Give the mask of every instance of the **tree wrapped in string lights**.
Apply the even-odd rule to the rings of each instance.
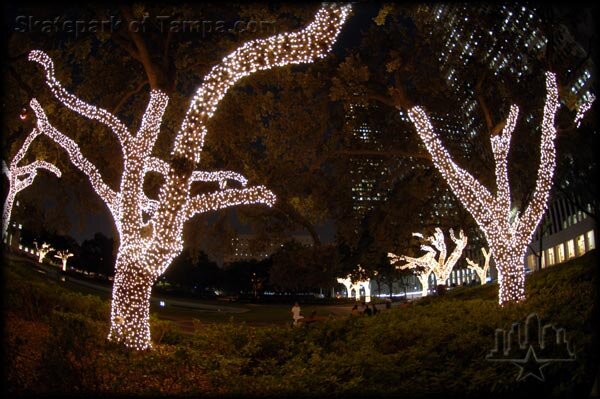
[[[455,163],[435,132],[427,114],[422,107],[416,106],[409,109],[408,114],[425,146],[430,154],[435,165],[449,185],[452,191],[473,217],[483,232],[493,255],[498,272],[499,292],[499,304],[504,305],[510,302],[517,302],[525,299],[525,277],[524,260],[527,247],[540,220],[547,206],[556,160],[554,119],[559,106],[556,78],[553,73],[546,72],[546,98],[541,129],[540,161],[535,188],[530,202],[526,207],[522,215],[511,212],[511,196],[508,178],[507,161],[511,137],[515,127],[518,114],[518,106],[512,105],[505,125],[501,133],[490,138],[495,164],[496,189],[495,196],[470,174]]]
[[[30,103],[37,119],[37,129],[64,149],[75,166],[89,177],[91,185],[107,206],[115,222],[120,241],[116,262],[111,307],[111,324],[108,340],[139,350],[150,348],[149,308],[152,285],[183,249],[182,232],[184,223],[197,214],[243,204],[260,204],[272,206],[276,199],[275,195],[263,186],[248,187],[246,179],[238,173],[227,171],[203,171],[198,169],[208,122],[217,110],[217,106],[229,89],[241,79],[256,72],[290,64],[309,63],[325,56],[331,49],[351,9],[349,5],[327,4],[321,7],[312,22],[302,30],[247,42],[228,55],[207,74],[191,101],[175,140],[170,159],[164,160],[151,156],[169,99],[163,91],[153,89],[137,133],[132,134],[119,118],[105,110],[86,103],[67,91],[55,77],[53,62],[45,52],[35,50],[30,53],[29,59],[40,64],[45,70],[47,83],[55,97],[70,110],[109,127],[114,133],[121,144],[124,162],[119,190],[115,190],[106,184],[95,165],[83,156],[78,144],[54,127],[35,97]],[[150,172],[159,173],[164,179],[157,199],[148,198],[143,190],[144,177]],[[219,190],[191,196],[191,186],[196,182],[217,182]]]
[[[480,280],[481,285],[486,285],[486,280],[490,265],[491,253],[490,251],[486,250],[486,248],[482,247],[481,250],[484,257],[484,263],[483,267],[478,264],[467,257],[466,261],[468,265],[467,267],[472,270],[476,273]]]
[[[26,154],[32,141],[41,133],[39,129],[33,129],[33,131],[28,135],[23,144],[8,166],[3,160],[2,162],[2,171],[7,176],[9,183],[9,190],[4,203],[2,225],[2,237],[6,236],[11,216],[15,198],[18,193],[32,184],[37,176],[38,170],[43,169],[55,174],[57,177],[61,177],[61,171],[54,165],[45,161],[38,160],[23,166],[18,166]]]
[[[439,285],[445,285],[448,278],[467,244],[468,238],[461,229],[457,238],[455,235],[453,229],[449,230],[451,239],[454,243],[455,247],[451,254],[447,258],[447,248],[445,242],[445,238],[442,231],[439,227],[435,229],[434,234],[425,240],[431,245],[422,244],[420,249],[426,253],[418,258],[406,256],[398,256],[392,253],[388,253],[388,257],[392,265],[396,264],[402,261],[408,262],[403,265],[396,265],[396,268],[402,270],[409,269],[413,269],[422,286],[422,296],[426,296],[429,288],[429,275],[433,272]],[[419,233],[413,233],[414,236],[424,239],[423,235]]]
[[[49,244],[45,242],[40,246],[38,246],[37,242],[34,242],[38,256],[38,263],[42,263],[47,254],[55,250],[54,249],[50,244]]]
[[[371,300],[370,279],[366,275],[365,270],[361,268],[359,265],[355,273],[351,273],[344,278],[337,278],[337,282],[345,286],[347,293],[347,297],[350,298],[352,289],[355,291],[355,297],[356,301],[360,301],[361,296],[360,293],[361,288],[364,289],[365,295],[365,302],[370,302]]]
[[[435,262],[433,258],[436,254],[428,252],[419,258],[412,258],[413,262],[408,261],[405,256],[399,256],[392,253],[388,253],[388,257],[392,265],[395,265],[396,269],[403,270],[411,269],[421,285],[421,296],[423,297],[428,295],[429,289],[429,278],[432,272],[432,267]],[[401,264],[397,264],[403,261],[407,261],[409,263]]]
[[[62,271],[66,271],[67,262],[68,258],[73,256],[74,255],[67,250],[64,251],[57,251],[57,253],[53,256],[56,258],[61,259],[62,263]]]

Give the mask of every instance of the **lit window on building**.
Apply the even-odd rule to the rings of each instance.
[[[590,250],[595,249],[595,239],[594,232],[595,231],[591,230],[586,233],[587,238],[588,248]]]
[[[536,256],[532,254],[527,257],[527,264],[528,268],[532,270],[535,269],[536,265]]]
[[[578,255],[582,255],[586,252],[585,249],[585,239],[584,235],[581,235],[576,238],[577,248],[577,253]]]
[[[550,248],[547,250],[548,264],[550,266],[551,266],[555,264],[555,259],[554,248]]]
[[[564,262],[565,258],[564,244],[560,244],[556,246],[556,251],[558,259],[558,263]]]
[[[567,242],[567,247],[568,257],[569,259],[575,256],[575,247],[574,240],[572,239]]]
[[[546,263],[544,254],[543,252],[540,254],[541,258],[541,267],[542,269],[546,267]]]

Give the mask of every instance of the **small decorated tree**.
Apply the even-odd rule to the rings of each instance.
[[[412,258],[403,256],[399,256],[392,253],[388,253],[388,256],[390,263],[400,270],[412,270],[415,276],[421,284],[421,296],[427,296],[429,291],[429,277],[432,272],[435,262],[434,258],[435,254],[431,252],[429,252],[418,258]],[[408,262],[404,264],[397,264],[403,261]]]
[[[36,248],[38,256],[38,263],[42,263],[47,254],[55,250],[54,249],[54,248],[50,246],[51,245],[45,242],[40,246],[38,246],[37,242],[33,242]]]
[[[344,278],[337,278],[337,282],[344,285],[347,291],[347,297],[349,298],[351,295],[351,291],[355,289],[355,297],[356,301],[360,301],[360,289],[363,288],[365,292],[365,302],[370,302],[371,300],[370,279],[365,276],[365,271],[359,266],[354,277],[352,273]],[[356,275],[363,276],[357,279]]]
[[[422,287],[422,296],[426,296],[428,292],[428,288],[429,275],[433,272],[439,285],[445,285],[448,278],[467,244],[468,239],[461,229],[457,238],[455,235],[453,229],[449,229],[451,239],[456,246],[448,258],[444,235],[440,228],[436,228],[435,233],[426,240],[430,245],[422,244],[420,249],[426,252],[424,255],[418,258],[406,256],[398,256],[392,253],[388,253],[388,257],[393,265],[403,261],[408,262],[403,265],[396,265],[396,269],[415,269],[415,274],[421,283]],[[413,232],[413,236],[423,238],[423,234]]]
[[[62,263],[62,271],[66,271],[67,262],[68,258],[73,256],[74,255],[67,250],[63,251],[57,251],[57,253],[53,256],[56,258],[57,258],[61,259]]]
[[[490,265],[491,252],[490,252],[483,247],[481,248],[484,258],[484,264],[482,268],[478,263],[473,261],[467,257],[466,260],[469,269],[473,270],[476,273],[480,280],[480,285],[485,285]]]

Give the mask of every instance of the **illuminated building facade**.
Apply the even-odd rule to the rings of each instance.
[[[352,200],[353,212],[357,220],[362,220],[379,202],[387,200],[389,189],[381,186],[386,182],[389,171],[384,163],[383,157],[374,155],[358,156],[349,158],[352,183]],[[382,133],[369,123],[368,109],[363,106],[353,104],[350,108],[346,120],[350,127],[353,145],[357,147],[374,151],[383,151],[379,138]]]
[[[286,243],[294,240],[304,246],[309,247],[313,245],[313,238],[309,235],[293,235],[286,239],[273,239],[267,240],[254,234],[241,234],[231,239],[231,253],[223,258],[224,263],[231,263],[241,261],[248,261],[253,260],[260,261],[266,259],[270,256]]]
[[[596,248],[597,227],[593,219],[586,213],[576,208],[564,199],[558,199],[552,202],[534,237],[526,256],[526,266],[531,270],[536,270],[564,262],[573,258],[578,257]],[[588,203],[588,211],[592,213],[592,207]]]
[[[444,37],[444,48],[439,55],[440,69],[446,78],[465,117],[467,133],[477,134],[476,116],[478,104],[473,95],[474,87],[458,78],[457,64],[467,67],[476,60],[485,65],[497,76],[501,73],[508,74],[512,80],[518,81],[532,73],[537,73],[533,67],[537,60],[546,57],[557,70],[558,79],[570,95],[562,96],[561,101],[572,111],[591,98],[592,71],[595,64],[565,26],[561,24],[553,27],[551,42],[551,49],[547,48],[549,41],[543,31],[543,24],[536,10],[520,5],[504,5],[500,6],[484,5],[437,4],[432,6],[424,6],[420,8],[421,13],[431,24],[433,30]]]

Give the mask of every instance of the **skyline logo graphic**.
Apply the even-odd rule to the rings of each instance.
[[[528,316],[525,323],[525,330],[522,334],[520,322],[513,323],[510,330],[496,329],[495,334],[495,347],[486,356],[487,361],[500,362],[509,362],[520,368],[516,380],[521,382],[530,376],[542,381],[546,381],[542,370],[551,363],[562,362],[571,362],[576,360],[575,354],[570,348],[565,329],[556,327],[552,324],[546,324],[542,327],[538,314],[533,313]]]

